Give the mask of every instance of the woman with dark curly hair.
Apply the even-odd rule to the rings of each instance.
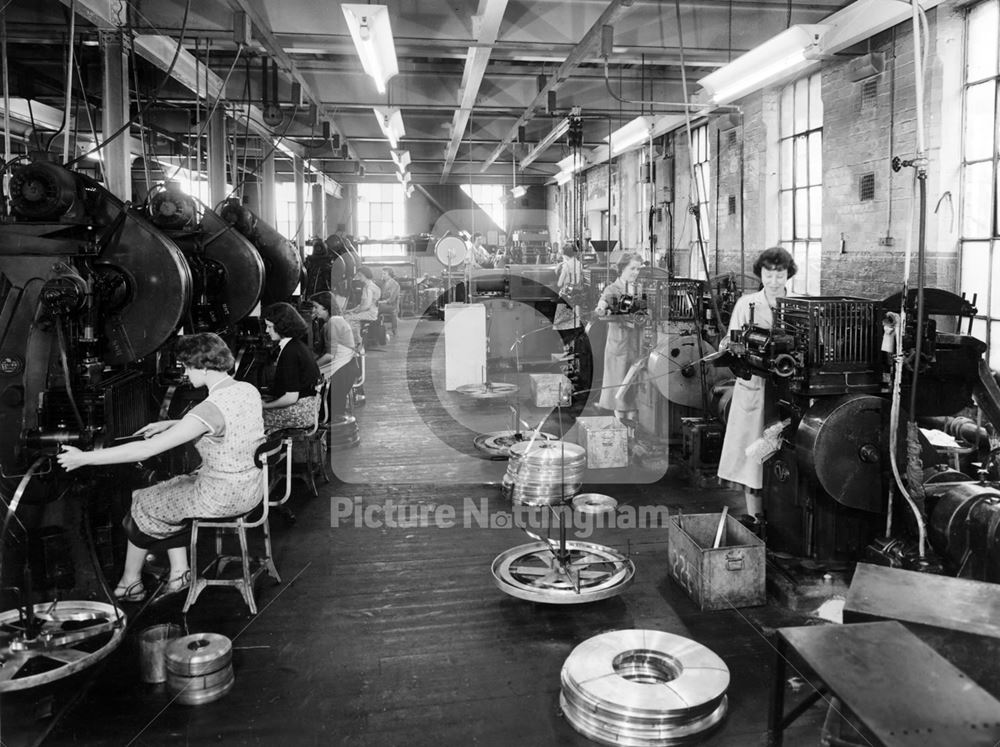
[[[308,332],[308,324],[289,303],[279,302],[269,305],[263,312],[266,333],[279,344],[279,353],[268,398],[263,404],[265,429],[268,433],[285,428],[302,428],[311,427],[318,407],[317,386],[321,379],[319,369],[311,352],[302,339]]]
[[[754,374],[749,380],[736,378],[730,411],[718,471],[719,478],[743,484],[748,514],[752,519],[763,513],[763,501],[758,491],[762,488],[763,465],[746,455],[746,449],[763,435],[767,422],[779,419],[775,403],[767,390],[769,382],[763,377]],[[786,284],[796,273],[798,267],[789,252],[780,247],[772,247],[763,251],[754,262],[753,272],[761,281],[762,287],[759,291],[745,295],[737,300],[730,320],[729,331],[739,330],[752,319],[754,325],[768,329],[773,325],[773,313],[778,299],[787,295]],[[728,347],[728,336],[719,347]]]
[[[141,461],[191,441],[203,460],[196,473],[179,476],[134,492],[130,514],[123,522],[128,539],[124,571],[114,591],[116,598],[130,602],[142,601],[147,595],[140,576],[149,546],[156,542],[176,536],[178,541],[167,550],[170,568],[164,591],[169,593],[186,589],[190,578],[186,548],[185,521],[195,517],[226,517],[248,512],[262,499],[261,470],[253,464],[256,449],[264,440],[261,400],[257,389],[249,383],[236,381],[229,374],[235,359],[224,341],[212,332],[179,337],[174,352],[192,386],[208,388],[207,398],[180,419],[151,423],[135,432],[144,439],[91,452],[65,445],[57,460],[68,472],[81,467]]]

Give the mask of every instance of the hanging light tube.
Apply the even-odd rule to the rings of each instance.
[[[651,126],[650,120],[644,116],[639,116],[629,122],[603,139],[609,142],[612,157],[617,155],[647,140],[650,136]]]
[[[380,128],[388,141],[392,149],[398,149],[399,140],[405,135],[405,130],[400,109],[397,107],[372,107]]]
[[[385,94],[387,81],[398,74],[398,65],[387,5],[341,4],[342,9],[358,54],[365,71],[374,80],[378,94]]]
[[[698,82],[708,93],[716,105],[728,103],[781,80],[795,76],[817,63],[810,59],[828,26],[821,24],[792,26],[702,79]]]

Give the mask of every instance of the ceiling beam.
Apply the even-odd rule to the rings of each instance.
[[[178,41],[161,34],[135,36],[132,41],[136,52],[145,59],[165,72],[193,93],[207,101],[223,101],[225,95],[224,82],[219,76],[204,67],[190,52],[180,47]],[[263,114],[258,107],[252,105],[227,107],[229,115],[238,121],[244,118],[246,126],[274,147],[288,155],[303,158],[306,150],[296,143],[275,135],[264,123]],[[115,30],[120,28],[117,22],[117,15],[110,0],[60,0],[94,25],[103,30]],[[332,189],[338,187],[337,183],[330,179]]]
[[[607,25],[613,26],[633,5],[634,0],[612,0],[599,17],[565,59],[556,72],[548,78],[546,83],[511,128],[508,133],[485,161],[481,170],[485,171],[500,155],[503,151],[516,137],[520,126],[525,125],[533,116],[535,112],[547,99],[549,92],[557,90],[560,84],[566,81],[573,71],[594,48],[598,46],[603,27]]]
[[[445,151],[445,159],[442,170],[441,183],[443,184],[450,173],[476,101],[485,72],[489,63],[492,47],[498,38],[500,26],[507,6],[507,0],[480,0],[477,12],[473,19],[473,28],[478,27],[477,44],[468,48],[461,84],[458,93],[458,107],[453,114],[450,139]]]
[[[322,101],[278,40],[264,11],[259,8],[259,3],[254,0],[230,0],[230,6],[245,13],[252,23],[258,40],[273,60],[301,89],[303,97],[312,103],[319,111],[325,109]],[[329,114],[323,110],[323,115],[330,119],[334,129],[341,137],[341,142],[346,144],[355,159],[357,154],[340,128]]]

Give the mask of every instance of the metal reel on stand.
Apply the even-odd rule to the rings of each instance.
[[[509,595],[530,601],[558,604],[577,604],[609,598],[617,595],[631,584],[635,571],[633,562],[615,549],[597,544],[567,539],[567,517],[573,513],[566,504],[573,498],[573,507],[581,513],[593,514],[615,510],[617,502],[607,496],[585,498],[579,502],[574,499],[583,481],[587,453],[581,446],[560,441],[537,443],[521,443],[511,447],[510,462],[503,483],[503,494],[515,504],[552,514],[558,521],[558,539],[543,538],[521,527],[535,542],[514,547],[497,556],[492,565],[494,581],[498,588]]]
[[[551,441],[558,440],[558,436],[544,432],[530,432],[510,430],[501,430],[490,433],[482,434],[474,439],[474,445],[479,451],[496,458],[509,458],[511,447],[520,443],[524,443],[533,439],[537,441]]]
[[[30,634],[22,610],[14,609],[0,613],[0,693],[26,689],[49,683],[83,670],[102,660],[117,648],[124,638],[126,615],[111,605],[103,602],[71,600],[37,604],[31,609],[35,624]]]
[[[499,589],[512,596],[529,601],[557,604],[575,604],[596,601],[616,596],[630,585],[636,568],[631,560],[614,549],[593,543],[574,541],[540,541],[514,547],[497,556],[492,565],[494,580]]]

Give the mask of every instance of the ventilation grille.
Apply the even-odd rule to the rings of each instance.
[[[732,148],[737,146],[738,142],[738,138],[736,129],[731,129],[727,134],[727,141],[728,147]]]
[[[728,195],[728,215],[736,215],[736,195]]]
[[[878,91],[878,78],[871,78],[864,81],[860,87],[859,102],[859,110],[863,110],[869,108],[874,108],[876,104]]]
[[[875,190],[875,173],[867,173],[860,176],[859,181],[859,200],[862,202],[874,200]]]

